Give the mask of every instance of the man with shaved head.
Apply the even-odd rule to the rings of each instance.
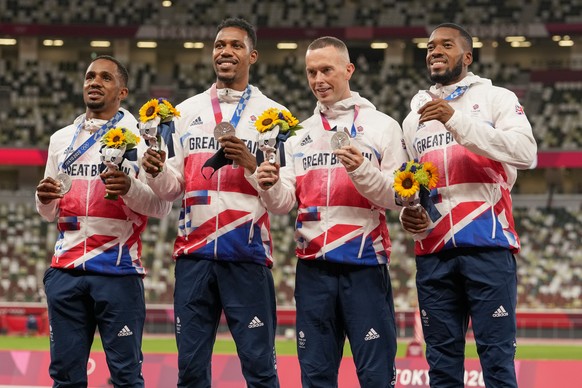
[[[361,388],[393,387],[395,375],[396,332],[392,291],[388,269],[390,242],[385,215],[386,208],[396,209],[392,187],[392,172],[401,166],[406,156],[401,144],[402,134],[400,126],[394,119],[378,111],[371,102],[350,90],[349,81],[355,69],[344,42],[334,37],[323,37],[311,42],[306,53],[306,72],[309,85],[317,100],[314,114],[302,123],[303,129],[286,142],[286,164],[283,168],[263,162],[258,171],[261,197],[270,211],[287,214],[297,203],[298,211],[296,226],[297,257],[295,297],[297,313],[297,346],[303,387],[337,387],[339,369],[346,335],[349,340]]]

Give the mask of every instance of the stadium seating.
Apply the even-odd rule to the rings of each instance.
[[[435,25],[447,19],[462,24],[472,23],[484,25],[521,22],[578,23],[582,21],[582,5],[568,0],[542,0],[531,3],[521,0],[498,2],[480,0],[466,3],[453,0],[444,0],[440,2],[384,0],[369,2],[358,2],[351,0],[331,0],[324,2],[313,0],[294,0],[283,2],[272,0],[200,0],[193,2],[174,1],[172,8],[164,8],[161,1],[148,0],[137,2],[129,0],[110,0],[94,1],[74,0],[37,2],[33,0],[11,0],[0,2],[0,23],[64,24],[99,24],[108,26],[159,25],[199,26],[212,25],[226,15],[243,16],[257,26],[303,27],[324,26],[330,27],[345,26],[414,26]]]
[[[0,102],[3,88],[10,90],[8,106],[0,107],[0,115],[4,130],[0,132],[0,143],[18,147],[32,147],[47,148],[51,133],[70,123],[74,117],[82,113],[82,75],[88,63],[54,63],[46,61],[18,63],[8,60],[0,59],[0,83]],[[534,133],[540,149],[555,148],[576,149],[582,146],[582,120],[578,117],[582,107],[582,82],[565,82],[548,85],[529,82],[528,71],[516,66],[475,63],[471,69],[476,73],[493,80],[497,84],[524,94],[523,102],[533,125],[536,129]],[[417,91],[428,87],[424,68],[370,62],[362,56],[353,59],[358,67],[352,79],[351,88],[371,100],[378,109],[388,114],[401,123],[408,113],[410,99]],[[293,54],[285,57],[282,64],[258,63],[253,67],[251,80],[269,96],[284,103],[299,119],[305,119],[311,114],[315,101],[305,79],[303,66]],[[204,63],[180,63],[173,66],[172,75],[175,85],[170,85],[174,94],[168,98],[177,103],[189,96],[205,90],[215,80],[212,65]],[[130,62],[128,68],[130,75],[130,94],[124,105],[136,114],[143,103],[152,97],[149,92],[156,83],[157,69],[149,63]]]
[[[538,308],[571,308],[578,309],[582,307],[582,252],[580,248],[580,229],[582,225],[582,213],[578,211],[569,211],[564,208],[549,209],[531,208],[521,208],[516,211],[516,226],[521,232],[521,240],[523,248],[518,257],[519,295],[518,304],[523,307]]]

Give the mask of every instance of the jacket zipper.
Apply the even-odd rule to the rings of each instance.
[[[323,254],[322,258],[326,261],[326,254],[328,231],[329,208],[330,189],[331,183],[331,167],[329,164],[327,167],[328,173],[327,177],[326,194],[326,199],[325,220],[324,225],[325,231],[323,244],[322,249],[323,247]]]
[[[455,227],[452,212],[450,198],[447,202],[449,217],[448,215],[451,231],[451,241],[454,247],[456,247],[455,234]],[[450,191],[449,187],[448,162],[447,157],[449,148],[445,148],[443,154],[443,158],[445,174],[446,186],[446,190]]]
[[[218,236],[219,221],[220,207],[221,201],[220,203],[220,198],[221,176],[221,172],[219,169],[218,173],[217,194],[217,207],[215,215],[216,218],[215,223],[215,230],[214,235],[215,233],[214,242],[214,256],[215,260],[217,258]]]
[[[492,199],[490,204],[491,206],[492,227],[492,233],[491,237],[494,241],[496,233],[496,217],[494,209],[496,196],[497,186],[494,185],[492,191],[493,189],[493,194]]]
[[[85,223],[84,221],[85,226],[83,232],[84,239],[83,240],[84,249],[83,250],[83,256],[85,256],[87,252],[87,235],[88,215],[89,201],[91,189],[91,186],[88,182],[87,187],[85,205]],[[83,260],[83,270],[86,270],[85,264],[86,262],[87,261]]]

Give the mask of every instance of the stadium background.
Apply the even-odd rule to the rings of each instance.
[[[537,167],[520,173],[513,194],[516,224],[524,248],[518,256],[519,288],[519,332],[522,337],[582,339],[582,251],[580,247],[582,220],[582,6],[581,0],[423,1],[289,0],[285,2],[265,0],[212,0],[176,1],[166,7],[162,1],[95,0],[0,0],[0,331],[11,334],[23,332],[27,315],[34,314],[43,330],[46,326],[42,277],[50,261],[56,236],[55,225],[42,221],[34,209],[34,189],[43,174],[49,136],[84,111],[82,96],[83,74],[91,58],[100,54],[114,55],[128,66],[130,95],[125,106],[135,113],[150,97],[168,97],[174,104],[209,87],[214,80],[211,54],[216,25],[226,16],[243,17],[257,26],[259,61],[251,70],[251,82],[261,88],[264,93],[286,105],[300,120],[309,117],[315,104],[304,75],[304,51],[311,40],[322,35],[334,35],[346,41],[356,70],[350,86],[401,123],[409,110],[409,99],[419,90],[429,87],[424,63],[426,38],[435,25],[449,20],[463,25],[475,36],[475,61],[470,70],[517,93],[533,126],[539,150]],[[165,220],[151,220],[143,238],[143,258],[149,273],[145,280],[149,333],[172,333],[173,264],[170,258],[178,213],[177,206]],[[413,336],[415,296],[412,240],[403,232],[394,214],[388,214],[393,250],[390,268],[401,337]],[[276,264],[273,271],[276,282],[281,334],[294,323],[293,299],[294,269],[293,214],[272,217]],[[277,48],[282,43],[292,44],[290,49]]]

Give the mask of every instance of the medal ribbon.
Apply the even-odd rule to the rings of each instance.
[[[360,107],[359,105],[355,105],[354,108],[354,117],[353,122],[351,128],[350,135],[351,139],[356,137],[356,133],[355,122],[358,116]],[[330,131],[333,130],[327,118],[320,111],[320,115],[322,122],[323,126],[326,131]],[[336,128],[338,127],[333,127]]]
[[[449,101],[451,101],[460,97],[465,93],[468,88],[468,86],[458,86],[450,95],[444,98],[444,100]]]
[[[59,169],[65,171],[79,158],[97,142],[108,130],[112,128],[121,120],[124,115],[122,111],[118,111],[113,118],[106,123],[96,132],[88,139],[69,155],[61,165]],[[65,152],[70,151],[78,136],[84,121],[82,119],[78,126],[75,134],[73,139],[71,143],[67,148]]]
[[[71,153],[72,153],[73,149],[72,149],[83,126],[84,122],[84,116],[83,119],[79,121],[79,123],[76,130],[71,143],[70,144],[65,150],[65,158],[66,160]],[[63,170],[62,167],[63,163],[62,162],[59,166],[59,170]]]
[[[251,96],[251,90],[250,85],[247,85],[236,107],[232,117],[230,120],[231,125],[236,128],[243,112]],[[217,124],[223,121],[223,118],[218,98],[217,88],[215,82],[210,89],[212,107],[215,119],[216,124]]]

